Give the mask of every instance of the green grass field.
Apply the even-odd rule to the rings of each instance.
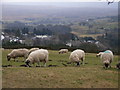
[[[86,53],[85,65],[84,66],[82,65],[78,67],[74,66],[76,65],[67,64],[68,61],[69,63],[69,58],[70,52],[66,54],[58,54],[58,51],[49,50],[50,55],[49,56],[49,60],[47,64],[47,67],[36,67],[35,66],[28,68],[30,67],[21,67],[18,65],[24,64],[23,59],[24,58],[18,58],[19,60],[18,62],[14,62],[12,59],[10,62],[7,61],[6,56],[12,50],[5,50],[3,51],[2,52],[2,65],[12,65],[12,67],[4,67],[2,68],[2,72],[3,76],[2,77],[2,82],[3,88],[118,88],[118,71],[115,67],[118,61],[118,56],[115,56],[112,64],[112,68],[106,70],[104,69],[103,68],[102,64],[99,58],[96,57],[96,54],[92,53]],[[50,65],[57,65],[57,67],[48,67]],[[69,65],[65,67],[62,63]],[[41,64],[42,66],[42,63]]]

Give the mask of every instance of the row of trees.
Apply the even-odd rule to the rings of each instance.
[[[3,24],[3,25],[5,29],[3,29],[3,32],[7,33],[8,35],[12,35],[20,37],[22,34],[28,34],[43,35],[50,35],[61,34],[70,33],[71,32],[71,28],[69,26],[65,25],[42,25],[44,24],[33,26],[28,26],[23,23],[18,22],[14,22],[12,23],[7,23]]]

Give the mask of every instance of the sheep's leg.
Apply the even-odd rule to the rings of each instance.
[[[14,59],[16,59],[16,62],[18,62],[18,57]]]
[[[44,67],[46,67],[46,63],[48,60],[48,54],[46,58],[43,62],[44,62]]]
[[[44,64],[44,67],[46,67],[46,61]]]
[[[14,57],[14,61],[15,63],[15,59]]]
[[[71,65],[74,66],[74,62],[71,62]]]
[[[33,63],[34,68],[35,67],[35,63]]]
[[[84,64],[84,58],[81,58],[82,62],[83,66]]]
[[[15,63],[17,61],[15,57],[14,60]]]
[[[44,67],[46,67],[46,61],[44,61]]]
[[[39,65],[37,66],[35,67],[41,67],[40,64],[40,62],[36,63]]]
[[[109,68],[111,68],[111,64],[110,63]]]
[[[111,69],[111,66],[112,60],[110,60],[109,68],[110,67]]]

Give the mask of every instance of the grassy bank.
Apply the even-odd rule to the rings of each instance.
[[[9,64],[13,66],[11,67],[4,67],[2,68],[3,74],[2,80],[3,88],[117,88],[118,86],[118,71],[115,67],[116,63],[117,65],[118,56],[116,56],[114,57],[114,61],[112,64],[112,68],[106,70],[102,68],[102,64],[99,58],[96,57],[96,54],[92,53],[86,53],[85,65],[84,66],[82,65],[79,67],[74,66],[76,65],[67,64],[69,61],[68,57],[69,59],[70,52],[66,54],[58,54],[58,51],[49,50],[50,55],[49,56],[49,60],[47,64],[47,67],[37,67],[34,66],[30,68],[26,67],[20,67],[21,64],[24,64],[23,59],[24,58],[19,58],[19,60],[18,62],[14,62],[12,59],[9,63],[6,59],[6,55],[12,50],[4,50],[2,55],[2,59],[3,65],[7,65]],[[50,65],[56,65],[56,67],[48,67]],[[62,64],[66,64],[67,65],[66,67]],[[42,66],[42,63],[41,64]]]

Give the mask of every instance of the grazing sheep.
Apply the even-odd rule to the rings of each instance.
[[[29,50],[29,54],[34,51],[37,50],[39,50],[39,48],[32,48]]]
[[[40,66],[39,64],[40,62],[44,62],[44,66],[46,66],[46,63],[48,60],[49,53],[48,50],[44,49],[41,49],[37,50],[33,52],[31,52],[25,62],[27,66],[31,67],[30,66],[29,64],[39,63],[37,64]]]
[[[95,56],[100,56],[101,59],[103,63],[105,68],[111,67],[110,63],[111,64],[113,60],[113,55],[112,51],[108,50],[107,50],[103,52],[101,52]]]
[[[29,52],[29,50],[27,49],[15,49],[11,51],[12,52],[7,55],[7,59],[9,62],[11,58],[14,58],[14,62],[16,58],[19,57],[24,57],[26,59]]]
[[[75,50],[71,53],[69,59],[72,61],[70,62],[74,62],[78,64],[76,65],[80,65],[80,61],[82,61],[83,66],[84,64],[85,56],[85,52],[82,50],[78,49],[76,50]]]
[[[68,49],[61,49],[60,51],[59,49],[59,54],[68,53]]]
[[[120,69],[120,60],[116,66],[117,69]]]

